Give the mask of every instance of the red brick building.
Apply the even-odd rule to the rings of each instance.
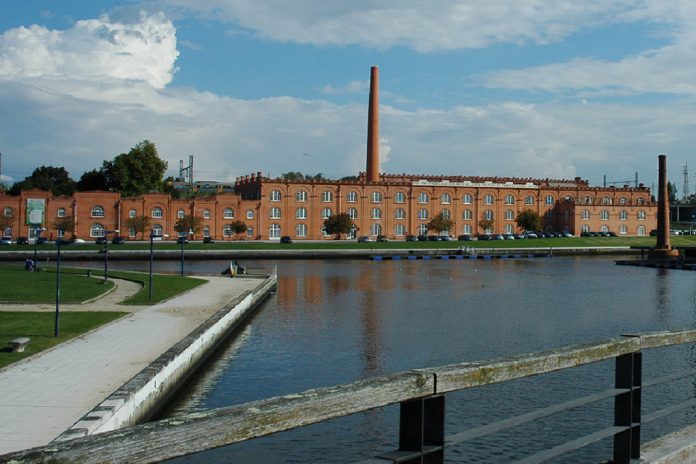
[[[143,238],[125,226],[128,218],[147,216],[155,234],[175,236],[174,225],[184,214],[202,218],[202,228],[197,238],[209,236],[217,240],[233,239],[230,223],[239,219],[247,224],[247,239],[278,239],[286,235],[296,240],[330,239],[323,231],[323,220],[330,215],[348,213],[356,225],[351,235],[385,236],[391,239],[403,239],[408,235],[427,234],[426,224],[441,212],[455,223],[449,235],[492,233],[517,233],[516,218],[521,211],[531,209],[543,217],[546,229],[578,235],[583,232],[613,232],[618,235],[635,236],[648,235],[657,225],[657,206],[646,186],[614,188],[592,187],[580,178],[568,180],[489,177],[398,175],[379,173],[378,75],[376,66],[371,72],[366,171],[355,181],[289,181],[264,177],[259,172],[236,180],[234,191],[191,200],[174,199],[165,194],[149,194],[133,198],[122,198],[118,192],[78,192],[72,197],[52,197],[49,192],[34,190],[24,191],[18,196],[0,195],[0,208],[3,213],[4,235],[33,237],[30,215],[34,212],[33,221],[48,229],[57,217],[72,216],[75,237],[89,240],[101,236],[108,230],[121,230],[120,234],[132,239]],[[480,220],[491,221],[489,230],[481,230]]]

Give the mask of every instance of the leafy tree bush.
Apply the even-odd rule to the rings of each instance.
[[[55,195],[62,195],[71,196],[74,192],[76,188],[76,182],[70,178],[69,174],[64,167],[42,166],[35,169],[32,174],[21,181],[14,184],[8,193],[14,195],[18,195],[20,191],[35,188],[50,191]]]
[[[342,213],[333,215],[324,220],[323,225],[327,233],[331,235],[336,235],[335,239],[339,239],[341,234],[346,234],[350,232],[353,226],[353,221],[350,216],[346,213]]]
[[[435,231],[438,235],[443,232],[447,232],[453,227],[454,223],[453,221],[445,216],[443,212],[440,212],[427,223],[426,226],[429,231]]]
[[[534,211],[530,209],[526,209],[519,212],[516,221],[517,226],[526,231],[536,231],[541,229],[542,225],[542,219],[539,214]]]
[[[155,144],[148,140],[144,140],[131,149],[128,154],[120,154],[111,161],[104,161],[100,171],[106,179],[106,187],[110,190],[119,192],[124,196],[135,196],[154,191],[161,191],[163,187],[163,177],[167,167],[167,162],[159,158]]]

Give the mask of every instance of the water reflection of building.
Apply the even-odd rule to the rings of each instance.
[[[391,174],[379,173],[378,75],[376,66],[372,71],[368,123],[368,144],[366,170],[352,180],[290,180],[266,177],[260,172],[238,178],[231,189],[212,189],[216,194],[191,200],[176,199],[164,194],[148,194],[128,199],[115,192],[80,192],[71,197],[54,197],[49,192],[34,190],[24,191],[18,196],[0,194],[0,208],[10,221],[3,232],[8,236],[31,236],[27,218],[27,201],[39,199],[45,202],[45,226],[61,216],[73,216],[76,237],[84,238],[100,237],[104,230],[118,229],[131,238],[142,238],[136,231],[125,226],[127,219],[139,216],[147,216],[157,233],[175,235],[174,226],[177,220],[187,214],[202,218],[201,235],[221,240],[234,238],[231,223],[239,219],[247,224],[246,237],[250,239],[278,239],[286,234],[296,240],[313,239],[331,239],[322,228],[325,217],[345,212],[353,218],[356,228],[351,235],[357,234],[402,239],[409,234],[427,234],[426,224],[440,212],[455,222],[450,234],[507,233],[519,232],[515,219],[520,211],[531,209],[543,217],[547,229],[574,233],[610,231],[620,235],[648,235],[656,226],[656,206],[647,187],[642,184],[604,187],[594,187],[581,178],[567,179]],[[485,230],[479,225],[482,220],[489,221]]]

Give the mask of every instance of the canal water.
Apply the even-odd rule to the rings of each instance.
[[[277,291],[242,332],[220,351],[166,414],[173,415],[235,404],[412,369],[528,353],[633,333],[696,328],[696,272],[619,266],[609,257],[555,257],[549,258],[476,260],[382,261],[354,260],[252,261],[241,263],[251,269],[270,271],[276,265],[279,277]],[[356,462],[396,449],[398,438],[398,406],[393,406],[179,459],[172,462],[188,463],[227,462],[271,463],[300,462]],[[446,433],[450,435],[466,429],[613,387],[613,362],[602,362],[576,369],[450,394],[446,400]],[[613,424],[612,400],[608,400],[446,449],[447,462],[510,462]],[[647,351],[644,355],[644,380],[696,367],[696,350],[691,346]],[[689,378],[661,387],[651,387],[643,392],[644,413],[693,397],[696,383]],[[644,442],[696,420],[693,409],[642,426]],[[611,458],[611,440],[604,440],[552,462],[598,462]],[[187,272],[219,273],[226,263],[222,261],[186,261]],[[178,272],[178,262],[156,262],[157,272]],[[112,268],[138,269],[146,264],[113,261]]]

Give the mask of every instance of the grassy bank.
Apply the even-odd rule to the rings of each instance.
[[[59,337],[54,337],[55,319],[55,314],[51,312],[0,312],[0,339],[2,346],[0,350],[0,368],[1,368],[73,338],[120,317],[126,314],[121,312],[65,312],[60,314],[59,327]],[[30,337],[31,341],[23,353],[11,353],[8,348],[4,348],[6,343],[18,337]]]
[[[55,302],[56,290],[56,275],[53,268],[46,268],[41,271],[35,272],[25,271],[22,267],[2,266],[0,270],[0,303],[48,303]],[[80,273],[70,272],[61,272],[61,280],[60,295],[62,303],[79,303],[96,297],[112,289],[115,285],[109,281],[105,283],[101,280],[88,277],[84,270]]]

